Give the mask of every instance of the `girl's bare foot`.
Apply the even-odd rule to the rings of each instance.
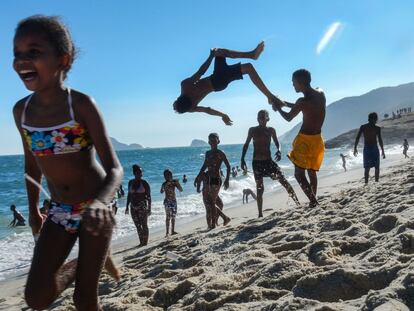
[[[261,41],[253,51],[253,57],[251,57],[255,60],[257,60],[263,51],[265,47],[265,45],[264,41]]]

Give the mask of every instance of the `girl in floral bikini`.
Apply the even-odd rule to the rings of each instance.
[[[34,253],[25,290],[25,300],[32,309],[46,309],[69,284],[76,280],[76,284],[73,298],[77,310],[100,310],[97,293],[98,280],[108,254],[114,222],[112,213],[108,206],[123,176],[122,168],[114,152],[105,128],[102,117],[92,98],[64,85],[64,80],[73,62],[75,55],[75,49],[68,30],[56,17],[33,16],[21,21],[18,25],[14,38],[14,57],[13,66],[27,89],[34,93],[17,102],[13,110],[16,125],[22,137],[25,160],[25,173],[39,183],[45,176],[51,195],[51,200],[47,218],[43,223],[39,208],[39,189],[30,182],[26,183],[29,205],[29,221],[33,234],[40,234]],[[79,252],[78,259],[67,264],[63,263],[79,237]],[[109,258],[105,267],[111,268],[113,274],[118,272]],[[95,150],[98,154],[101,164],[96,161]]]

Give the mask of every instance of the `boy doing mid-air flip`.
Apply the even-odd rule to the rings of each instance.
[[[254,50],[247,52],[234,51],[220,48],[211,49],[209,56],[195,74],[181,82],[181,93],[173,105],[174,110],[181,114],[187,112],[203,112],[215,116],[220,116],[226,125],[232,125],[232,121],[228,115],[216,110],[206,107],[199,106],[199,103],[210,93],[224,90],[232,81],[236,80],[243,79],[243,75],[247,74],[259,90],[267,97],[270,103],[274,97],[265,85],[251,63],[228,65],[225,58],[239,58],[258,59],[264,48],[264,42],[260,42]],[[209,67],[213,59],[215,60],[213,74],[205,78],[201,78],[205,73]]]
[[[312,88],[310,84],[311,80],[311,73],[303,68],[294,72],[292,76],[292,81],[295,91],[303,93],[305,95],[298,99],[295,104],[282,101],[276,97],[273,103],[273,109],[279,112],[282,117],[289,122],[302,112],[303,116],[303,120],[301,128],[293,143],[293,149],[288,156],[295,166],[295,177],[304,192],[310,201],[309,207],[314,207],[319,204],[316,198],[317,190],[317,172],[320,168],[324,155],[324,144],[321,132],[325,117],[326,101],[325,96],[322,90],[317,88]],[[288,112],[282,110],[283,105],[292,109]],[[307,171],[310,182],[306,178],[305,171]]]

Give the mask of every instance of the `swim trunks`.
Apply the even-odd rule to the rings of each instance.
[[[225,89],[231,81],[243,79],[243,75],[241,71],[241,62],[233,65],[228,65],[226,62],[226,58],[222,57],[215,57],[215,61],[213,74],[210,77],[214,90],[215,91],[221,91]]]
[[[50,206],[48,212],[48,218],[54,223],[64,228],[67,232],[72,233],[77,233],[79,230],[81,224],[82,214],[85,208],[89,207],[93,200],[88,200],[88,201],[76,204],[68,204],[51,201]]]
[[[277,178],[282,175],[282,174],[279,167],[275,162],[270,159],[268,160],[253,160],[252,163],[253,171],[255,180],[261,179],[265,177]]]
[[[299,133],[294,140],[292,145],[294,149],[288,154],[288,158],[292,161],[294,165],[300,168],[310,170],[319,171],[321,165],[323,160],[325,148],[323,139],[321,134],[311,135],[307,135]]]
[[[371,167],[379,168],[380,160],[380,155],[379,150],[377,145],[365,145],[363,151],[363,162],[364,168],[373,168]]]
[[[175,218],[177,213],[177,201],[175,200],[164,200],[164,205],[166,213],[166,216],[170,218]]]

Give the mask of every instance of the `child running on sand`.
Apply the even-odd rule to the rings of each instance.
[[[205,155],[205,160],[195,181],[195,184],[201,182],[199,181],[207,168],[206,177],[207,175],[206,190],[207,196],[205,200],[207,211],[211,215],[210,219],[207,219],[209,228],[213,230],[216,226],[216,222],[218,210],[216,207],[216,203],[222,183],[220,172],[221,165],[224,161],[227,170],[224,185],[224,189],[227,190],[229,186],[230,165],[224,152],[217,148],[220,142],[218,134],[214,133],[210,133],[208,139],[208,141],[211,147],[211,150],[207,151]],[[223,214],[224,225],[227,225],[230,220],[230,218]]]
[[[201,173],[199,178],[195,180],[194,185],[196,186],[197,190],[198,193],[202,192],[203,200],[204,205],[206,210],[206,216],[208,228],[210,228],[209,224],[210,225],[212,221],[211,219],[212,215],[211,216],[211,211],[208,204],[208,177],[206,172],[202,172],[204,173]],[[227,225],[230,220],[230,218],[228,217],[222,212],[224,205],[220,197],[218,195],[215,203],[215,207],[217,211],[217,213],[215,221],[216,226],[218,226],[218,219],[220,216],[223,220],[223,225]]]
[[[203,112],[215,116],[220,116],[226,125],[232,125],[232,121],[228,115],[208,107],[199,106],[199,104],[209,93],[221,91],[227,88],[228,85],[235,80],[243,79],[243,75],[247,74],[259,90],[267,97],[269,102],[273,99],[273,95],[267,88],[257,73],[253,65],[249,63],[229,65],[226,62],[226,58],[244,58],[257,60],[264,49],[264,42],[260,42],[254,50],[247,52],[234,51],[226,49],[218,48],[210,50],[210,55],[195,74],[181,82],[181,93],[173,105],[174,110],[179,113],[192,112]],[[201,79],[209,67],[213,59],[215,59],[213,75]]]
[[[112,199],[123,175],[123,170],[113,149],[101,115],[93,99],[87,95],[63,85],[75,57],[75,48],[68,30],[58,18],[38,15],[23,20],[18,24],[14,38],[14,57],[13,66],[26,88],[34,93],[17,102],[13,110],[15,122],[23,142],[25,165],[25,173],[38,183],[45,177],[51,194],[51,200],[47,218],[44,222],[38,207],[40,189],[30,182],[26,182],[29,208],[29,222],[34,235],[40,234],[35,247],[25,289],[25,300],[32,309],[47,309],[64,289],[76,280],[73,298],[76,310],[101,310],[98,299],[98,280],[104,264],[114,277],[119,278],[119,273],[108,255],[113,227],[115,222],[112,212],[108,205]],[[78,238],[79,248],[78,259],[65,264],[64,262]],[[95,149],[101,161],[96,160]]]
[[[241,159],[241,166],[243,170],[247,170],[247,166],[245,160],[245,156],[252,138],[254,147],[252,164],[257,190],[257,197],[258,217],[264,217],[262,212],[264,188],[263,177],[269,177],[280,182],[281,185],[285,188],[289,195],[298,206],[299,202],[294,190],[281,171],[279,167],[272,159],[270,149],[271,139],[274,143],[276,148],[276,160],[279,161],[281,159],[280,146],[277,138],[275,129],[267,126],[267,122],[270,120],[268,112],[265,110],[260,110],[257,116],[258,126],[249,128],[247,139],[243,147]]]
[[[151,214],[151,193],[149,184],[144,180],[142,178],[142,171],[141,167],[137,165],[132,166],[133,173],[135,178],[128,182],[128,191],[126,205],[125,214],[129,214],[129,206],[131,206],[131,216],[134,223],[136,227],[140,242],[139,247],[144,246],[148,244],[149,235],[148,222],[148,218]]]
[[[303,118],[302,125],[297,136],[293,142],[293,150],[287,155],[295,166],[295,177],[304,192],[309,199],[309,207],[314,207],[319,204],[316,198],[317,192],[317,175],[323,160],[325,147],[321,132],[325,117],[326,103],[325,93],[320,89],[311,87],[311,73],[305,69],[299,69],[293,73],[292,78],[293,85],[296,92],[300,92],[305,95],[298,99],[295,104],[282,101],[276,97],[273,103],[273,110],[278,111],[283,118],[289,122],[302,112]],[[286,106],[292,109],[287,113],[281,109]],[[306,177],[305,170],[308,174],[309,182]]]
[[[178,180],[173,179],[173,175],[170,170],[166,169],[164,173],[165,182],[162,184],[160,192],[165,194],[164,204],[166,215],[166,238],[169,234],[170,222],[171,224],[171,235],[178,234],[175,231],[175,220],[177,212],[177,204],[175,190],[178,189],[181,193],[183,190]]]
[[[380,156],[378,147],[377,142],[377,138],[382,151],[382,155],[385,160],[385,156],[381,134],[381,128],[376,125],[378,118],[377,113],[373,112],[368,115],[368,123],[361,126],[358,133],[356,137],[354,148],[354,154],[356,157],[358,153],[357,148],[361,134],[365,135],[364,136],[364,140],[363,159],[365,184],[368,184],[370,168],[375,167],[375,181],[378,182],[379,180],[380,164]]]

